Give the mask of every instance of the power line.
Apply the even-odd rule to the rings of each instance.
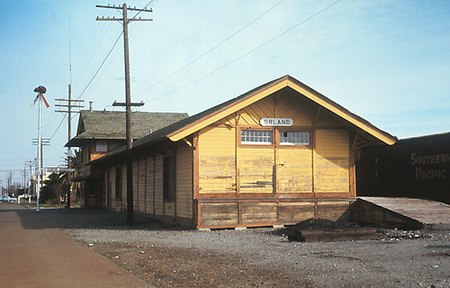
[[[110,49],[106,56],[101,63],[94,74],[77,99],[78,101],[81,98],[92,83],[95,78],[96,77],[114,49],[123,33],[122,31],[118,36],[113,45]],[[54,138],[54,137],[61,127],[61,126],[67,116],[65,113],[62,118],[60,122],[50,138],[50,140]],[[71,42],[69,47],[70,51],[70,62],[69,66],[70,74],[70,82],[72,82],[72,76],[71,55]],[[97,30],[93,33],[97,33],[98,29],[95,29]],[[152,1],[147,5],[148,6]],[[106,33],[102,35],[104,36]],[[80,76],[81,78],[81,73]],[[72,116],[71,119],[73,118]]]
[[[131,20],[135,20],[139,14],[145,11],[146,10],[148,10],[148,6],[156,0],[152,0],[150,1],[146,4],[142,10],[138,11],[138,13],[131,18]]]
[[[91,44],[87,48],[82,56],[76,63],[78,63],[78,67],[82,67],[81,72],[77,73],[77,77],[76,77],[74,82],[75,86],[79,83],[85,74],[88,69],[90,63],[91,64],[94,57],[104,41],[105,37],[110,34],[111,26],[107,27],[99,28],[98,25],[92,31],[87,39],[83,41]]]
[[[121,32],[114,43],[112,47],[109,51],[104,59],[101,64],[96,71],[93,76],[77,99],[78,100],[82,97],[95,78],[98,74],[108,58],[114,49],[117,44],[123,33],[124,32]]]
[[[296,28],[306,23],[324,12],[333,6],[342,1],[343,0],[337,0],[309,17],[297,23],[286,30],[265,42],[248,51],[240,56],[212,71],[179,87],[178,88],[156,97],[149,100],[152,101],[161,98],[179,91],[197,82],[202,80],[223,69],[229,66],[243,58],[251,54],[257,50],[263,47],[277,39],[283,36]]]
[[[193,60],[189,62],[175,71],[165,77],[147,88],[135,94],[135,96],[137,96],[157,86],[171,78],[178,73],[191,65],[195,63],[222,45],[226,42],[233,38],[241,32],[243,31],[261,18],[267,14],[276,7],[281,4],[284,0],[282,0],[277,3],[261,14],[245,25],[229,36],[223,40],[218,43],[214,46]]]
[[[123,30],[119,35],[115,41],[113,45],[92,77],[77,99],[78,101],[81,98],[92,83],[95,78],[96,77],[114,49],[123,33]],[[50,138],[51,140],[54,137],[62,125],[62,124],[67,116],[65,113],[62,118],[60,122]],[[70,78],[72,78],[72,68],[70,63]],[[151,4],[154,0],[151,0],[145,7],[145,9]],[[142,11],[140,11],[131,19],[135,19]]]
[[[67,116],[65,115],[64,115],[61,120],[54,132],[50,138],[51,141],[56,134],[60,128],[62,124]]]

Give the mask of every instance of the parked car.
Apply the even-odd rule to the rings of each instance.
[[[7,202],[16,202],[17,200],[17,198],[16,197],[12,197],[8,195],[0,195],[0,201]]]

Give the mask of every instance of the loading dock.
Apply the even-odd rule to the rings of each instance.
[[[433,228],[436,229],[450,229],[450,205],[440,202],[428,200],[410,198],[394,197],[359,197],[352,206],[352,220],[358,224],[371,225],[393,228],[408,229]]]

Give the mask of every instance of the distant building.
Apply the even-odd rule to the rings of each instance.
[[[75,135],[66,145],[68,147],[79,147],[81,159],[81,167],[77,167],[79,176],[75,180],[80,182],[80,192],[83,203],[86,207],[98,207],[102,202],[103,189],[102,182],[98,180],[103,178],[103,172],[92,169],[90,162],[100,158],[106,154],[126,144],[125,121],[126,112],[106,111],[95,111],[87,110],[80,112],[76,137]],[[185,113],[167,113],[145,112],[132,112],[132,135],[133,139],[137,139],[149,134],[177,121],[189,116]]]

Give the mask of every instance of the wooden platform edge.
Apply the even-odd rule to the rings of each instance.
[[[364,226],[374,226],[384,228],[396,228],[400,229],[409,230],[421,229],[425,227],[425,224],[417,220],[373,203],[364,199],[358,198],[350,207],[350,217],[351,221],[359,225]]]

